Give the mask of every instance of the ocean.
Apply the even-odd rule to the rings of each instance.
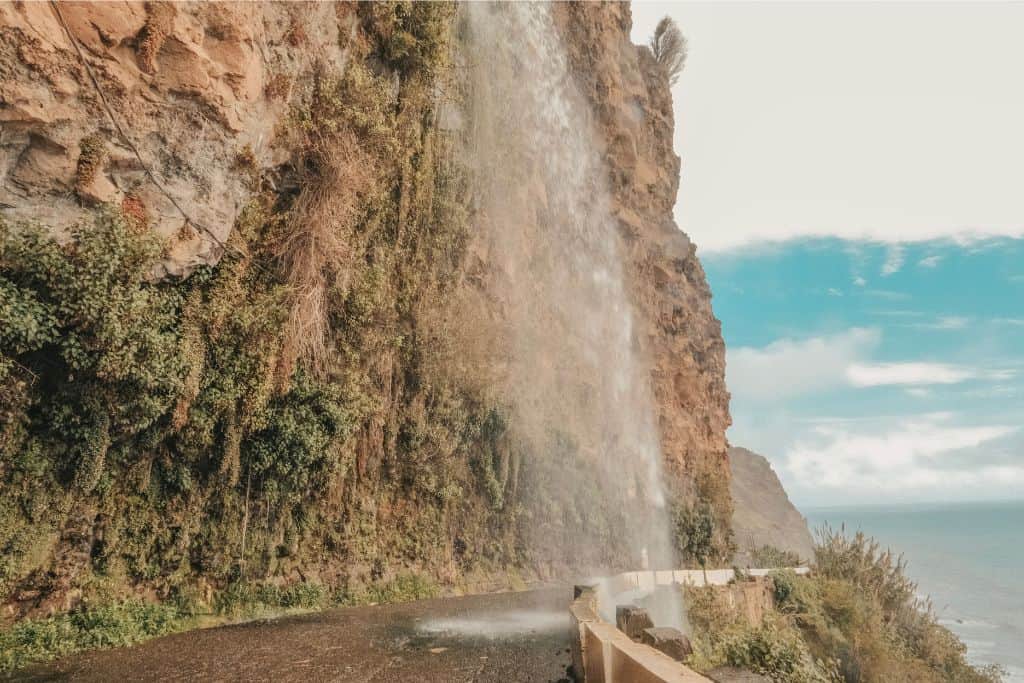
[[[930,597],[941,623],[957,634],[967,646],[969,661],[979,664],[1000,663],[1007,672],[1006,681],[1024,682],[1024,501],[1014,502],[898,505],[818,508],[802,509],[813,532],[826,522],[835,529],[844,523],[848,532],[861,530],[906,557],[908,575],[918,583],[918,593]]]

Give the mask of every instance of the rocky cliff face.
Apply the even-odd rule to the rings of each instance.
[[[720,547],[726,546],[731,508],[728,491],[729,471],[725,433],[731,422],[724,378],[725,352],[720,323],[712,312],[711,293],[694,245],[675,223],[672,216],[680,177],[680,160],[673,150],[674,117],[670,89],[663,73],[648,49],[630,42],[631,14],[626,3],[609,3],[597,8],[582,4],[556,5],[576,74],[598,122],[620,234],[626,247],[627,273],[640,323],[634,339],[652,364],[651,379],[658,412],[658,423],[669,484],[681,500],[706,502],[715,511]]]
[[[184,276],[198,265],[217,263],[234,222],[253,191],[249,170],[274,167],[288,158],[277,130],[297,83],[309,78],[315,61],[321,69],[341,67],[355,17],[350,8],[330,4],[290,5],[283,3],[61,3],[58,10],[46,3],[1,3],[0,100],[3,104],[4,139],[0,145],[0,203],[7,218],[39,221],[62,237],[99,204],[114,204],[142,218],[150,229],[166,240],[162,271]]]
[[[0,446],[0,591],[11,615],[37,614],[127,592],[202,601],[237,581],[314,582],[348,594],[416,572],[446,584],[470,582],[512,568],[531,574],[572,571],[532,542],[531,527],[556,519],[566,537],[588,520],[587,500],[566,493],[572,472],[537,466],[528,444],[518,442],[507,401],[494,388],[505,368],[486,330],[505,315],[478,227],[486,218],[471,201],[473,173],[457,160],[467,114],[460,109],[456,10],[441,4],[138,3],[104,4],[0,4],[0,211],[0,389],[3,442]],[[580,3],[553,7],[573,75],[590,107],[625,256],[625,275],[635,315],[632,343],[649,365],[670,497],[678,519],[700,510],[715,518],[717,551],[725,556],[731,515],[724,433],[729,421],[722,340],[695,248],[671,221],[680,164],[671,147],[673,120],[668,83],[648,50],[631,45],[628,5]]]
[[[732,522],[733,530],[739,552],[746,556],[751,552],[769,546],[792,553],[806,561],[814,558],[814,543],[805,519],[790,501],[779,479],[766,458],[745,448],[733,447],[728,450],[732,473],[731,488],[735,510]]]

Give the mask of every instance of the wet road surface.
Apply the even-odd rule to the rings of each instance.
[[[350,608],[187,632],[157,639],[133,647],[86,653],[24,672],[14,680],[103,682],[154,681],[332,681],[368,683],[399,682],[431,683],[567,681],[570,639],[568,607],[572,594],[570,586],[531,591],[430,600],[395,605]]]

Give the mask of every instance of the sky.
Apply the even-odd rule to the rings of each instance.
[[[1020,498],[1024,496],[1024,85],[1023,3],[651,3],[633,3],[633,42],[645,43],[661,15],[672,15],[689,41],[689,57],[673,93],[676,116],[675,147],[683,162],[675,219],[699,247],[727,344],[727,382],[732,395],[730,441],[768,456],[795,503],[805,506]]]

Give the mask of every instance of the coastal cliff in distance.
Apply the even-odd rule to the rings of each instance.
[[[791,502],[779,479],[766,458],[745,448],[733,446],[728,449],[731,471],[731,489],[734,505],[732,523],[738,558],[755,550],[768,546],[793,553],[806,562],[814,557],[814,541],[805,519]]]

